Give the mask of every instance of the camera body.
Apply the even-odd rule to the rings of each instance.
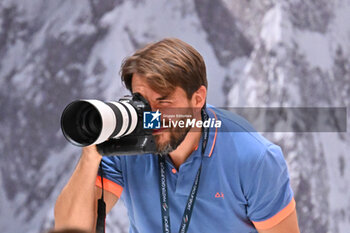
[[[74,101],[67,106],[64,110],[61,117],[61,129],[66,139],[71,143],[77,146],[87,146],[95,143],[100,154],[105,155],[130,155],[150,153],[156,152],[156,148],[152,134],[152,129],[143,129],[143,113],[146,111],[151,111],[151,107],[145,98],[138,93],[134,93],[133,96],[128,96],[122,97],[119,101],[109,102],[105,102],[97,100],[80,100]]]

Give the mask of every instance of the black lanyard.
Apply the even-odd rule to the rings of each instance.
[[[99,198],[98,201],[97,220],[96,227],[96,233],[105,233],[105,229],[106,211],[106,205],[104,201],[104,187],[103,182],[104,176],[101,162],[99,167],[101,180],[102,188],[102,192],[100,200]]]
[[[200,166],[198,170],[190,193],[185,208],[180,227],[179,232],[182,233],[186,233],[189,225],[193,209],[197,194],[199,183],[202,166],[202,162],[204,154],[208,139],[209,132],[209,128],[202,128],[203,140],[201,150],[201,161]],[[160,199],[162,218],[163,233],[171,233],[170,226],[170,220],[168,200],[167,186],[166,177],[166,165],[164,156],[159,155],[159,175],[160,195]],[[208,119],[208,115],[206,114],[205,109],[202,109],[202,118],[204,121]]]

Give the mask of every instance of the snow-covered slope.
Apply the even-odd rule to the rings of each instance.
[[[244,71],[239,78],[239,86],[234,86],[229,93],[230,105],[235,106],[246,106],[320,107],[350,107],[350,65],[349,61],[350,45],[350,1],[281,1],[275,4],[261,17],[260,32],[255,34],[256,43]],[[349,133],[273,133],[265,134],[268,138],[282,146],[290,169],[296,199],[300,225],[303,232],[347,232],[350,224],[350,173],[348,168],[350,161]],[[236,16],[240,20],[240,13]],[[231,7],[236,8],[235,3]]]

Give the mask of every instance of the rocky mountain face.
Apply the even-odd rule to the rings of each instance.
[[[283,0],[233,0],[185,0],[173,2],[137,0],[128,1],[118,0],[97,1],[93,0],[54,1],[38,0],[27,1],[13,0],[2,0],[0,4],[0,217],[0,231],[6,233],[28,232],[40,233],[52,227],[54,202],[62,188],[69,178],[79,157],[80,150],[66,142],[60,130],[60,115],[64,107],[75,98],[91,98],[115,100],[127,93],[121,84],[118,73],[122,60],[136,49],[150,42],[166,37],[177,37],[194,46],[206,59],[209,84],[208,102],[217,106],[261,107],[270,106],[297,107],[350,107],[350,0]],[[301,230],[308,233],[347,233],[350,226],[350,180],[349,133],[290,133],[265,133],[267,137],[282,147],[288,163],[295,195]],[[128,232],[127,213],[121,202],[107,218],[107,232]]]
[[[349,37],[350,28],[346,22],[349,22],[349,2],[341,1],[284,1],[273,4],[260,18],[260,30],[253,38],[258,38],[244,68],[242,75],[234,78],[239,80],[239,85],[234,84],[228,96],[231,105],[250,106],[317,107],[349,107],[350,102]],[[294,133],[271,133],[265,135],[272,140],[282,146],[291,172],[293,186],[298,205],[299,223],[303,232],[347,232],[346,227],[349,223],[349,211],[350,199],[345,197],[349,194],[349,173],[345,171],[349,163],[349,133]],[[239,9],[238,4],[232,4],[231,9]],[[240,19],[242,14],[237,11],[237,18]],[[314,119],[305,119],[306,123]]]

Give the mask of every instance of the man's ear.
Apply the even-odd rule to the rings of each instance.
[[[206,87],[202,85],[198,90],[193,93],[191,101],[193,106],[193,107],[201,109],[205,104],[206,103],[206,99],[207,91]]]

